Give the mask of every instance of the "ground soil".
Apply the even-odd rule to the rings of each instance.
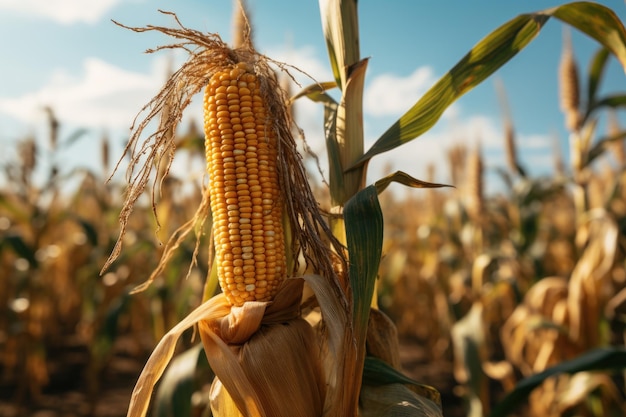
[[[17,399],[19,390],[14,384],[8,383],[0,384],[0,417],[121,417],[125,416],[133,387],[146,359],[138,359],[122,354],[117,354],[112,357],[106,369],[101,373],[96,391],[89,389],[89,385],[84,377],[88,365],[86,352],[78,350],[70,354],[59,355],[55,364],[51,368],[57,370],[51,374],[51,382],[36,399],[22,396],[22,400]],[[465,416],[461,400],[453,394],[455,383],[452,374],[452,364],[445,360],[435,362],[428,360],[421,345],[414,341],[404,340],[401,344],[400,356],[406,374],[419,382],[435,387],[440,391],[443,405],[443,416],[448,417],[460,417]]]

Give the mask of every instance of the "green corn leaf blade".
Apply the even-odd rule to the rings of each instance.
[[[593,57],[590,63],[588,79],[588,94],[587,101],[589,104],[590,109],[596,101],[596,94],[606,67],[609,55],[609,50],[604,47],[598,50]]]
[[[364,385],[370,385],[374,386],[392,384],[400,384],[409,385],[413,391],[441,406],[441,397],[439,391],[430,386],[422,384],[406,376],[383,361],[374,357],[366,357],[365,359],[362,379]]]
[[[196,345],[173,359],[163,376],[159,384],[154,403],[154,412],[156,417],[192,416],[192,405],[191,398],[196,388],[195,380],[199,372],[211,372],[201,343]]]
[[[337,86],[336,82],[324,82],[326,83],[313,84],[305,88],[296,95],[290,99],[292,102],[297,99],[302,97],[306,97],[315,102],[323,104],[324,114],[324,134],[326,142],[326,148],[329,165],[329,173],[330,193],[333,201],[337,201],[343,194],[344,187],[343,172],[340,156],[340,152],[337,137],[337,112],[339,105],[326,91]]]
[[[315,102],[328,103],[337,103],[334,99],[325,92],[329,90],[337,87],[337,83],[335,81],[325,82],[312,84],[304,88],[288,100],[293,103],[296,100],[302,97],[306,97],[310,99]]]
[[[609,8],[596,3],[580,1],[582,2],[573,2],[549,9],[539,13],[549,16],[553,16],[563,22],[568,24],[586,34],[600,43],[611,51],[621,63],[622,67],[626,70],[626,30],[617,15]]]
[[[352,324],[356,350],[355,367],[355,375],[362,375],[365,356],[365,348],[371,302],[374,292],[382,252],[383,232],[383,216],[375,186],[368,186],[357,193],[346,202],[343,213],[344,217],[346,242],[349,260],[349,278],[352,295]]]
[[[544,371],[527,378],[519,382],[513,391],[511,392],[493,408],[490,417],[503,417],[507,416],[514,411],[517,406],[527,399],[532,390],[539,386],[548,378],[562,373],[572,374],[584,371],[618,371],[626,369],[626,349],[623,347],[606,347],[592,350],[574,359],[567,361],[561,363]]]
[[[365,355],[365,346],[371,302],[373,296],[382,252],[383,232],[383,217],[376,188],[372,186],[368,186],[354,195],[344,206],[344,215],[346,239],[349,256],[349,277],[352,294],[353,308],[352,324],[356,343],[356,375],[361,374]]]
[[[548,18],[543,16],[530,16],[524,15],[516,18],[497,29],[480,42],[458,63],[421,97],[419,101],[384,133],[355,165],[365,162],[375,155],[395,148],[419,136],[431,128],[441,116],[447,107],[472,88],[479,84],[514,56],[535,37]]]
[[[368,186],[359,192],[346,203],[344,210],[347,244],[350,262],[349,274],[354,304],[353,310],[354,314],[355,333],[366,333],[370,307],[382,252],[383,230],[383,217],[378,198],[378,193],[375,186]]]
[[[357,0],[319,0],[323,32],[325,37],[332,71],[337,84],[342,90],[347,82],[346,72],[346,68],[359,61],[360,52],[359,43],[357,5]]]
[[[338,107],[337,103],[324,103],[324,128],[326,144],[326,148],[329,165],[329,180],[331,201],[342,201],[345,188],[339,146],[337,142],[337,131],[336,127],[337,119],[337,111]]]
[[[375,186],[379,195],[381,193],[393,182],[397,182],[406,186],[414,188],[431,188],[452,187],[449,185],[433,183],[424,181],[414,178],[408,174],[399,170],[394,173],[386,176],[382,178],[375,182]]]
[[[536,37],[546,22],[553,16],[562,21],[571,25],[595,39],[612,52],[626,69],[626,30],[613,11],[602,5],[588,2],[576,2],[539,12],[520,15],[501,26],[477,43],[468,54],[464,57],[429,90],[421,98],[418,102],[395,122],[350,169],[365,163],[375,155],[391,150],[416,138],[427,131],[436,123],[448,106],[464,94],[479,84],[510,60]]]
[[[589,109],[589,113],[602,107],[617,108],[621,107],[626,106],[626,94],[615,94],[596,101],[593,106]]]

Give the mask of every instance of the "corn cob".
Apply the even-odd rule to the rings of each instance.
[[[205,92],[204,100],[206,156],[209,182],[215,251],[219,283],[226,297],[232,305],[240,306],[247,301],[267,301],[272,299],[286,271],[285,247],[282,220],[283,204],[279,186],[277,166],[278,147],[276,133],[261,93],[259,80],[244,62],[215,73],[211,78]]]

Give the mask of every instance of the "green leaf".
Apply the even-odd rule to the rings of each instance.
[[[626,94],[618,94],[609,96],[595,102],[592,109],[589,110],[589,112],[603,107],[617,108],[619,107],[626,106]]]
[[[417,103],[396,121],[350,169],[365,163],[375,155],[391,150],[412,140],[429,130],[437,121],[448,107],[461,96],[482,82],[511,59],[536,37],[546,22],[553,16],[571,25],[597,40],[611,51],[626,69],[626,30],[615,14],[609,9],[599,4],[584,2],[575,2],[540,12],[520,15],[501,26],[477,43],[468,54],[464,57],[429,90],[421,98]]]
[[[323,121],[324,119],[324,135],[326,142],[326,149],[328,157],[329,167],[329,178],[331,198],[335,201],[340,198],[344,190],[343,171],[340,156],[339,146],[337,140],[337,112],[339,105],[326,91],[337,86],[336,82],[325,82],[310,85],[291,98],[292,102],[301,97],[306,97],[315,102],[322,103],[324,110]]]
[[[550,9],[540,13],[546,16],[553,16],[563,22],[568,24],[586,34],[600,43],[611,51],[621,63],[622,67],[626,70],[626,30],[617,15],[609,8],[593,2],[574,2]]]
[[[440,393],[434,388],[428,385],[422,384],[406,376],[383,361],[374,357],[366,357],[364,362],[363,379],[363,384],[375,386],[390,384],[402,384],[412,386],[413,391],[429,399],[439,405],[441,405],[441,400]]]
[[[298,99],[302,97],[307,97],[315,102],[330,103],[337,103],[334,99],[326,93],[326,91],[337,87],[337,83],[333,81],[328,82],[324,82],[312,84],[304,88],[294,96],[290,98],[289,102],[293,102]]]
[[[331,67],[334,76],[338,86],[343,90],[347,82],[347,78],[346,69],[360,60],[360,53],[358,27],[357,4],[357,0],[319,0],[323,32],[326,40]]]
[[[353,305],[353,329],[356,342],[357,356],[356,360],[357,368],[357,376],[361,372],[365,355],[365,346],[371,302],[373,296],[382,252],[383,232],[383,217],[378,198],[378,194],[375,186],[368,186],[353,196],[345,205],[344,212],[346,238],[349,257],[349,276]]]
[[[531,392],[548,378],[563,373],[572,374],[584,371],[616,371],[626,369],[626,349],[623,347],[607,347],[593,350],[586,353],[574,359],[563,362],[542,372],[520,381],[512,392],[511,392],[493,408],[490,417],[504,417],[513,412],[515,408],[527,398]]]
[[[347,244],[350,262],[349,273],[354,305],[353,310],[354,314],[355,334],[366,333],[370,307],[382,252],[383,230],[383,217],[378,198],[378,193],[375,186],[368,186],[359,192],[346,203],[344,210]]]
[[[386,176],[382,178],[375,182],[375,186],[377,190],[378,194],[380,194],[393,182],[397,182],[406,186],[414,188],[431,188],[452,187],[449,185],[433,183],[424,181],[414,178],[408,174],[399,170],[394,173]]]
[[[208,363],[201,344],[198,344],[174,358],[161,379],[156,395],[154,403],[154,409],[156,417],[192,416],[192,407],[191,398],[196,388],[195,379],[200,370],[210,370]]]
[[[339,201],[342,197],[344,188],[343,171],[340,156],[340,150],[337,141],[337,132],[336,127],[338,103],[324,103],[324,128],[329,166],[329,173],[330,193],[332,201]]]
[[[608,60],[609,54],[609,50],[606,48],[600,48],[591,60],[589,71],[588,90],[588,97],[587,97],[589,109],[588,113],[590,113],[593,106],[596,101],[596,94]]]

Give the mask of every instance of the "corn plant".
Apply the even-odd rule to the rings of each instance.
[[[194,231],[200,237],[207,218],[212,222],[211,266],[202,304],[165,335],[148,361],[133,393],[128,416],[144,416],[154,387],[173,355],[179,338],[186,329],[196,325],[209,366],[215,375],[210,389],[210,407],[213,415],[269,415],[354,416],[403,414],[425,416],[441,416],[437,390],[406,378],[399,368],[394,324],[376,308],[376,279],[380,265],[384,221],[378,195],[393,181],[417,188],[441,187],[399,171],[366,186],[365,181],[369,159],[414,139],[432,127],[450,104],[489,76],[526,46],[552,16],[593,36],[626,64],[626,30],[612,12],[603,6],[582,1],[514,18],[484,38],[366,151],[363,142],[362,98],[367,61],[360,56],[357,1],[320,1],[322,25],[334,79],[306,87],[293,98],[307,97],[324,105],[324,128],[329,161],[330,214],[320,210],[297,152],[284,92],[280,88],[274,70],[288,72],[291,68],[255,51],[247,24],[235,47],[228,46],[218,35],[185,28],[173,14],[177,28],[149,26],[131,29],[137,32],[156,31],[175,37],[179,42],[155,49],[182,48],[190,55],[148,105],[134,130],[126,151],[130,154],[129,192],[121,217],[121,234],[109,263],[121,253],[121,243],[134,205],[156,171],[155,187],[162,182],[172,161],[173,133],[193,95],[204,90],[204,125],[208,183],[195,216],[175,233],[166,245],[159,265],[141,290],[159,277],[182,238]],[[158,129],[143,139],[142,134],[153,118],[161,118]],[[341,99],[335,100],[326,91],[337,88]],[[222,292],[214,295],[218,282]]]

